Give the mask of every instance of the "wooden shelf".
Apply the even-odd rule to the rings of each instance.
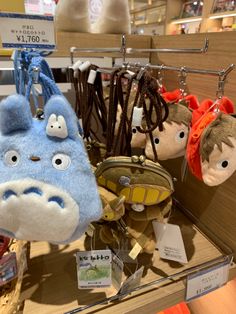
[[[202,16],[196,16],[198,17],[194,17],[184,18],[171,20],[173,21],[170,23],[175,24],[181,24],[193,22],[197,21],[201,21],[202,20]]]
[[[232,18],[233,16],[236,17],[236,11],[226,11],[224,12],[218,12],[213,14],[209,14],[209,18],[213,17],[220,16],[219,18],[229,17],[229,14]]]
[[[25,300],[24,314],[52,314],[62,313],[83,305],[87,305],[115,294],[115,288],[86,290],[78,290],[77,285],[76,263],[74,255],[76,251],[84,248],[82,241],[77,241],[67,246],[56,248],[45,243],[32,243],[31,256],[27,272],[24,279],[22,291],[22,300]],[[172,222],[180,225],[182,232],[189,261],[187,265],[181,265],[175,262],[168,262],[159,258],[158,250],[155,252],[153,266],[150,256],[141,259],[142,263],[148,267],[147,271],[141,283],[147,283],[167,276],[212,260],[221,256],[221,252],[180,212],[176,211],[172,218]],[[117,314],[123,313],[136,314],[140,313],[151,314],[173,305],[184,300],[185,290],[185,285],[184,280],[179,278],[175,281],[166,281],[164,286],[161,287],[156,285],[132,294],[118,303],[106,305],[99,305],[83,312],[84,313],[98,313],[108,314],[112,313]]]

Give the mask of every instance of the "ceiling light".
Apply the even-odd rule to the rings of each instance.
[[[202,17],[200,17],[198,18],[185,19],[181,19],[173,21],[172,20],[172,24],[180,24],[194,22],[201,21],[202,19]]]

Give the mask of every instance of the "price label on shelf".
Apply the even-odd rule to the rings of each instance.
[[[32,48],[46,50],[53,50],[56,48],[55,39],[54,21],[52,16],[27,15],[27,14],[4,13],[0,13],[0,32],[2,43],[3,48]]]
[[[225,284],[228,280],[229,271],[229,267],[230,263],[228,261],[220,265],[214,266],[206,270],[204,270],[200,271],[195,274],[191,275],[188,276],[187,280],[186,301],[190,301],[197,298],[202,296],[219,288]]]

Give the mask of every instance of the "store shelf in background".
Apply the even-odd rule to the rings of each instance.
[[[31,256],[28,269],[24,279],[21,298],[25,301],[24,314],[52,314],[60,314],[82,305],[87,305],[103,299],[116,293],[114,288],[86,290],[78,290],[77,285],[76,262],[74,256],[75,252],[84,248],[82,240],[74,242],[67,246],[54,247],[42,242],[32,243],[31,252]],[[178,263],[165,261],[160,259],[158,251],[155,252],[153,266],[151,257],[147,254],[143,256],[142,263],[147,267],[147,271],[141,283],[147,283],[154,280],[159,279],[214,259],[221,256],[221,252],[196,228],[192,224],[181,212],[177,211],[173,215],[172,222],[180,225],[181,227],[188,257],[190,262],[184,266]],[[166,281],[163,286],[155,285],[133,293],[118,303],[99,305],[83,311],[83,313],[89,313],[118,314],[122,313],[133,314],[152,314],[172,306],[184,300],[185,296],[185,284],[184,279],[176,278],[176,280]],[[231,269],[231,275],[234,276],[234,269]],[[136,268],[136,264],[130,265],[130,267]]]

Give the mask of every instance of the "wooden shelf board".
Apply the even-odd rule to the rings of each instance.
[[[86,305],[115,294],[116,292],[114,288],[86,290],[78,290],[77,285],[76,265],[74,253],[80,249],[83,249],[83,241],[79,240],[66,247],[59,246],[59,250],[52,246],[46,243],[32,243],[31,253],[31,257],[26,275],[23,283],[22,294],[22,300],[25,300],[24,314],[37,314],[62,313],[73,309],[81,305]],[[200,233],[185,216],[179,212],[176,212],[171,222],[178,223],[181,227],[188,257],[190,262],[184,266],[174,262],[168,262],[160,259],[157,251],[155,252],[153,265],[149,267],[146,274],[142,280],[142,284],[176,273],[188,268],[204,263],[221,256],[220,251]],[[83,312],[84,313],[96,313],[101,312],[104,314],[117,313],[139,313],[152,314],[165,308],[177,303],[184,299],[185,288],[183,279],[175,282],[166,282],[165,286],[158,289],[154,286],[147,289],[135,293],[116,304],[100,305]],[[144,264],[152,263],[150,257],[146,260],[142,260]]]
[[[208,18],[209,16],[209,18],[212,17],[218,16],[222,16],[223,19],[226,15],[227,18],[228,15],[232,15],[236,16],[236,11],[227,11],[225,12],[220,12],[209,14]]]

